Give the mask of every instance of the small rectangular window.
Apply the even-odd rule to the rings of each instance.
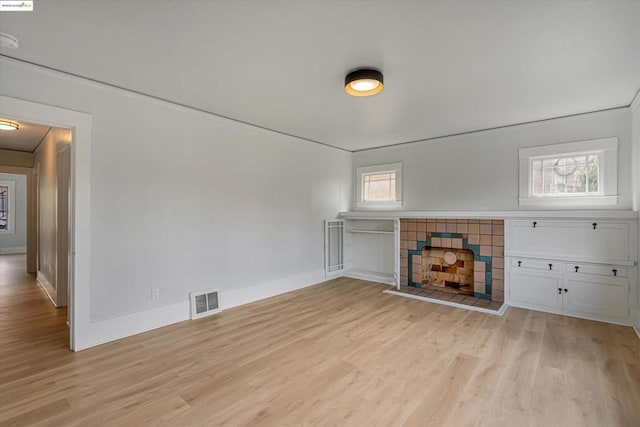
[[[392,208],[401,207],[402,203],[401,195],[402,191],[402,163],[389,164],[360,167],[356,169],[357,179],[357,207],[383,208]]]
[[[617,137],[519,149],[520,164],[519,204],[525,206],[593,206],[617,204]]]

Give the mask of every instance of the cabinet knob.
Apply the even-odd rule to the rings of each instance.
[[[617,276],[617,272],[618,270],[617,269],[613,269],[612,271],[614,276]]]
[[[568,289],[565,288],[564,291],[566,294],[568,291]]]
[[[575,266],[574,269],[575,267],[575,272],[577,273],[579,269],[579,266]]]
[[[533,223],[533,228],[536,228],[537,223],[535,220]]]
[[[561,295],[562,293],[562,288],[558,288],[558,294]]]
[[[521,262],[519,259],[518,263],[518,267],[521,267],[522,260]]]
[[[551,263],[547,265],[549,265],[549,270],[552,270],[552,264]]]
[[[596,230],[597,225],[598,224],[594,222],[593,224],[592,222],[593,229]]]

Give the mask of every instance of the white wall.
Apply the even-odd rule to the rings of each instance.
[[[45,283],[52,299],[59,304],[58,291],[58,255],[57,251],[58,245],[58,184],[57,180],[58,174],[56,153],[71,143],[71,131],[67,129],[52,128],[34,152],[35,156],[35,166],[38,172],[38,178],[37,182],[38,190],[38,276]]]
[[[346,152],[240,124],[203,113],[3,58],[0,58],[0,94],[89,113],[93,116],[91,147],[91,282],[75,285],[91,287],[91,320],[95,322],[187,301],[189,291],[216,286],[225,292],[291,280],[301,286],[322,280],[323,258],[323,219],[348,208],[351,186],[351,154]],[[152,287],[160,287],[160,299],[151,301]]]
[[[15,218],[14,229],[15,233],[9,234],[0,234],[0,254],[19,253],[25,253],[27,244],[27,180],[25,175],[18,174],[0,173],[0,181],[15,181]]]
[[[618,162],[618,182],[619,204],[612,209],[631,209],[632,203],[631,176],[631,132],[629,108],[589,114],[439,139],[358,152],[353,157],[354,167],[393,162],[403,162],[403,210],[458,210],[462,211],[495,210],[518,210],[518,161],[518,148],[529,147],[615,136],[619,137]],[[355,207],[354,199],[351,206]]]

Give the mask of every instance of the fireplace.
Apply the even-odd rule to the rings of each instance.
[[[430,289],[499,302],[504,300],[504,221],[496,219],[400,219],[400,286]],[[449,263],[444,259],[446,254],[451,262],[451,254],[455,255],[455,261]]]

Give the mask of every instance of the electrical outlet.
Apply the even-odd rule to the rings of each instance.
[[[152,300],[154,300],[159,299],[160,295],[160,289],[158,288],[152,288],[151,296]]]

